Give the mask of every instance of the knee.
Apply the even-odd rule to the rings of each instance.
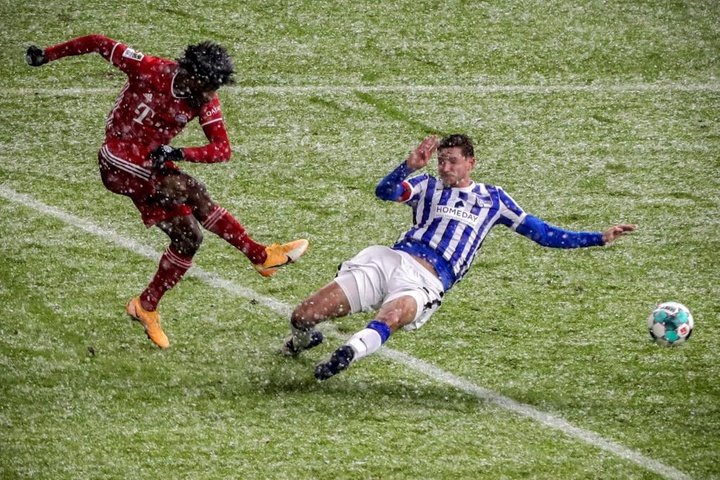
[[[192,229],[172,239],[173,246],[181,253],[188,256],[193,256],[198,251],[203,240],[203,235],[201,229]]]
[[[391,332],[395,332],[410,321],[404,321],[404,316],[398,311],[392,311],[388,312],[379,313],[374,320],[381,322],[389,328]]]

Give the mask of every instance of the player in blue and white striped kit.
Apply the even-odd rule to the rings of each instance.
[[[472,141],[467,135],[455,134],[439,140],[434,136],[426,137],[404,162],[379,182],[375,192],[380,199],[405,203],[413,208],[413,226],[402,235],[393,247],[373,246],[366,248],[352,259],[342,264],[336,278],[296,307],[290,319],[292,333],[283,346],[282,352],[292,357],[323,342],[323,334],[314,328],[321,321],[363,311],[377,310],[374,320],[335,351],[329,359],[315,366],[315,377],[322,381],[346,369],[352,362],[376,352],[390,335],[401,327],[408,330],[419,329],[440,305],[443,295],[466,274],[486,236],[495,225],[501,224],[544,246],[556,248],[574,248],[606,245],[625,233],[635,230],[636,226],[628,224],[615,225],[602,232],[578,232],[563,230],[527,213],[500,187],[475,182],[469,177],[476,163]],[[407,178],[412,173],[426,166],[436,149],[438,153],[438,178],[426,173]]]

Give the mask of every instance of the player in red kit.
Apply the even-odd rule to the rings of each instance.
[[[177,61],[145,55],[120,42],[96,34],[81,37],[43,49],[33,45],[26,50],[26,62],[35,67],[68,56],[96,53],[126,74],[128,79],[107,118],[105,140],[98,155],[101,178],[106,188],[112,192],[129,197],[138,209],[146,226],[156,225],[170,237],[170,245],[160,259],[158,270],[144,291],[127,304],[127,313],[142,324],[149,338],[160,348],[169,348],[169,340],[162,329],[157,309],[159,301],[167,291],[175,286],[191,266],[192,260],[202,241],[202,227],[219,236],[243,252],[262,276],[271,276],[282,266],[297,260],[307,250],[308,242],[302,239],[284,244],[263,245],[250,238],[241,224],[225,209],[213,201],[203,184],[177,167],[174,162],[218,163],[228,161],[232,153],[216,90],[233,82],[234,66],[226,50],[218,44],[208,41],[188,46]],[[177,148],[168,145],[196,116],[208,141],[206,146]]]

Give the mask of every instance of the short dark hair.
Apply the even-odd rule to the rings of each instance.
[[[474,157],[474,146],[471,138],[464,134],[451,134],[442,138],[438,146],[438,150],[455,147],[460,147],[464,157]]]
[[[234,66],[231,58],[225,48],[214,42],[210,41],[204,41],[194,45],[190,45],[186,47],[183,57],[177,59],[179,65],[191,75],[217,89],[222,85],[229,85],[234,83]]]

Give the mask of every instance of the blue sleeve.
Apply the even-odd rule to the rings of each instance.
[[[558,248],[579,248],[605,245],[602,238],[602,232],[582,232],[570,231],[551,225],[536,217],[531,215],[526,215],[523,221],[517,226],[516,231],[524,236],[545,247]]]
[[[377,197],[383,200],[394,201],[400,199],[404,191],[402,183],[409,174],[413,172],[407,165],[405,161],[382,179],[376,187],[375,193]]]

